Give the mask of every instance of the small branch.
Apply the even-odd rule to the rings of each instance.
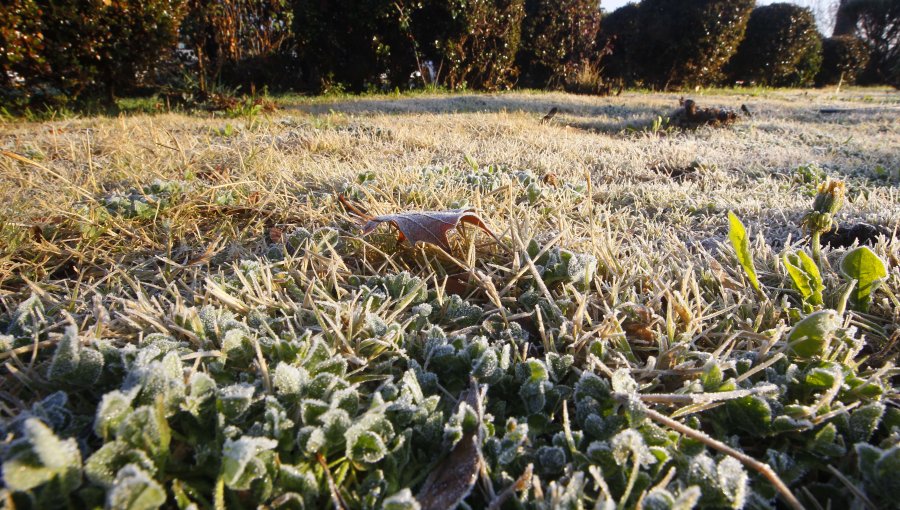
[[[335,510],[344,510],[346,507],[341,498],[325,458],[321,453],[316,453],[316,459],[323,469],[328,483],[331,497]]]
[[[761,462],[713,438],[701,431],[696,430],[651,409],[645,407],[644,411],[649,418],[676,431],[681,434],[701,442],[707,446],[726,454],[738,460],[748,467],[756,471],[766,478],[781,495],[791,508],[798,510],[804,510],[804,507],[769,465]],[[628,398],[623,395],[616,395],[617,400],[624,401]]]
[[[677,404],[691,404],[708,403],[735,399],[758,394],[773,393],[778,391],[778,386],[771,384],[767,384],[746,390],[738,390],[714,393],[680,394],[637,394],[643,402],[652,403]]]

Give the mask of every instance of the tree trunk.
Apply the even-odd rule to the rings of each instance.
[[[837,12],[832,36],[851,35],[856,35],[857,16],[855,12],[851,12],[852,8],[848,5],[852,2],[848,0],[841,0]]]

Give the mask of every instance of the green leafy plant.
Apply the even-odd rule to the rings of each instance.
[[[872,295],[882,281],[888,276],[887,269],[884,263],[870,248],[863,246],[853,249],[845,254],[840,263],[841,273],[847,278],[856,282],[855,288],[850,294],[851,306],[863,312],[867,311],[872,300]]]
[[[749,238],[743,224],[740,220],[733,212],[728,212],[729,226],[729,239],[734,249],[739,262],[741,266],[744,270],[753,288],[759,291],[761,290],[759,281],[757,276],[749,243]]]
[[[785,253],[783,261],[785,267],[791,277],[795,287],[800,292],[804,307],[808,313],[823,303],[823,298],[824,284],[817,265],[804,251],[799,251],[793,254]]]

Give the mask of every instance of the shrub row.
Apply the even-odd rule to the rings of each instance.
[[[810,10],[786,3],[755,7],[755,0],[648,0],[628,5],[602,17],[596,0],[365,0],[74,0],[66,3],[47,0],[11,0],[0,6],[0,102],[19,105],[80,96],[108,97],[138,92],[144,87],[195,88],[205,94],[210,79],[249,91],[254,87],[316,91],[335,90],[386,90],[433,86],[494,90],[520,86],[597,92],[613,83],[662,89],[743,81],[775,86],[803,86],[860,80],[867,83],[900,81],[900,3],[875,0],[842,0],[835,37],[822,40]]]
[[[891,3],[865,0],[843,2],[839,26],[841,32],[830,38],[823,38],[818,31],[813,12],[794,4],[780,3],[754,7],[754,1],[734,0],[723,1],[697,0],[670,2],[659,0],[645,0],[619,9],[604,18],[600,41],[614,46],[613,55],[606,60],[606,77],[626,85],[665,88],[740,82],[772,86],[805,86],[855,82],[858,78],[865,83],[888,82],[898,58],[890,55],[899,45],[884,44],[884,40],[900,35],[900,9],[895,13],[885,6]]]

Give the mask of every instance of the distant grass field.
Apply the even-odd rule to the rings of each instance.
[[[681,95],[635,92],[607,98],[528,92],[524,93],[276,99],[282,109],[230,118],[172,113],[0,123],[0,413],[1,501],[14,507],[213,508],[445,508],[463,500],[470,508],[652,508],[805,506],[809,508],[890,508],[900,496],[900,399],[896,364],[900,335],[900,94],[888,89],[704,91],[688,96],[703,106],[747,107],[753,114],[730,127],[681,132],[669,122]],[[810,249],[803,221],[827,178],[844,180],[846,195],[837,224],[870,223],[893,233],[869,244],[885,268],[867,305],[842,260],[852,247],[822,249],[820,303],[807,295],[787,268],[784,256]],[[452,255],[431,246],[402,244],[388,225],[362,238],[360,221],[338,201],[338,194],[370,215],[472,207],[503,244],[471,227],[451,237]],[[729,238],[729,210],[742,220],[761,288],[755,289]],[[550,122],[539,122],[552,106],[560,111]]]

